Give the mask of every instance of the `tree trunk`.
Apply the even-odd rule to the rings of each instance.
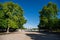
[[[9,26],[7,29],[7,33],[9,33]]]

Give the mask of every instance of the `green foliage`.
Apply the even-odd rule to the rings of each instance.
[[[58,13],[58,9],[56,5],[57,4],[55,4],[51,2],[49,2],[47,6],[44,6],[42,10],[39,12],[40,16],[40,19],[39,28],[43,26],[44,27],[49,29],[53,27],[55,27],[55,25],[58,21],[57,15],[58,15],[57,11]]]
[[[23,15],[23,11],[21,7],[19,5],[15,4],[12,2],[5,2],[7,3],[0,4],[0,20],[1,18],[0,23],[0,27],[5,27],[9,28],[7,27],[12,28],[20,28],[18,27],[22,28],[24,26],[22,25],[26,23],[26,21]],[[1,20],[2,20],[2,21],[1,22]],[[6,20],[6,21],[5,22],[5,20]],[[6,24],[6,25],[5,26],[5,24]]]
[[[14,21],[9,19],[8,22],[8,27],[11,28],[18,28],[17,23]]]
[[[3,19],[0,19],[0,28],[7,28],[7,21]]]

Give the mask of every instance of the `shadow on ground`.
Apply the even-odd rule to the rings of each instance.
[[[37,34],[32,33],[26,34],[27,36],[31,37],[32,40],[60,40],[60,33],[48,32],[39,32],[41,33]]]
[[[5,35],[10,34],[14,34],[18,32],[18,30],[14,30],[16,31],[7,31],[9,32],[5,31],[0,31],[0,35]]]
[[[4,35],[13,34],[18,34],[18,31],[11,31],[9,32],[0,32],[0,35]]]
[[[0,35],[4,35],[11,34],[11,32],[7,33],[8,32],[0,32]]]

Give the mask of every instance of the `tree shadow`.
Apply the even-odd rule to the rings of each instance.
[[[32,33],[26,34],[26,35],[30,37],[31,37],[32,40],[60,40],[60,35],[50,32],[41,32],[38,34],[33,34],[35,33],[30,34]]]
[[[0,35],[5,35],[14,34],[18,34],[18,31],[9,31],[11,32],[6,33],[8,32],[0,32]]]
[[[5,35],[15,33],[19,31],[17,30],[9,30],[8,34],[7,31],[8,30],[0,30],[0,35]]]

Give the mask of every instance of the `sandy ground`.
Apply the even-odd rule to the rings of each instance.
[[[60,40],[60,35],[57,35],[49,33],[44,33],[32,32],[23,32],[25,31],[21,32],[20,30],[20,32],[8,33],[9,34],[4,33],[6,34],[0,34],[0,40]]]
[[[31,40],[31,38],[26,35],[24,34],[26,33],[20,32],[16,32],[12,33],[4,34],[0,35],[0,40]]]

